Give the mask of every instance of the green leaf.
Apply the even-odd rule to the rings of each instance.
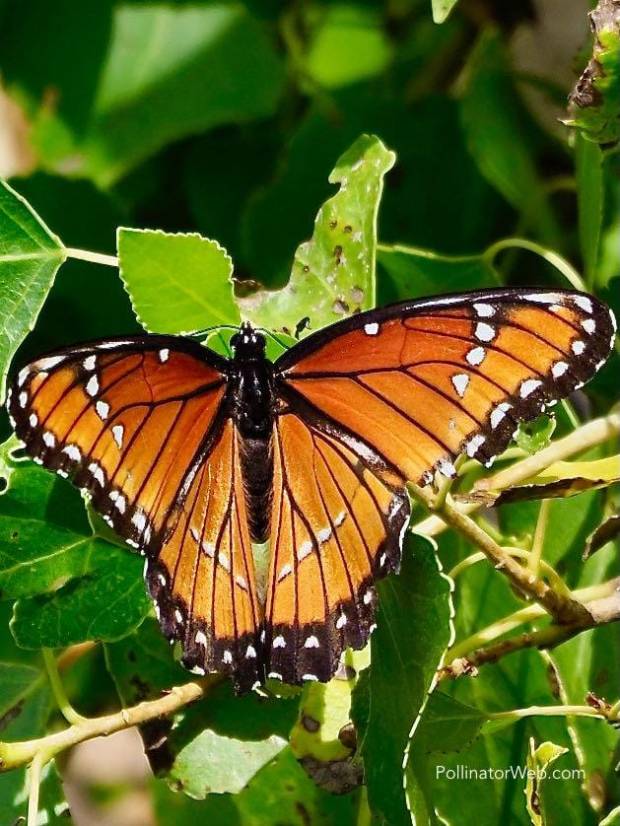
[[[298,718],[290,733],[289,739],[292,752],[315,782],[332,793],[341,794],[354,788],[362,783],[363,773],[361,764],[356,755],[356,740],[351,719],[351,701],[360,671],[368,666],[370,659],[370,651],[368,646],[360,651],[346,651],[343,670],[327,683],[308,683],[304,688],[300,702]]]
[[[18,600],[15,605],[11,630],[18,645],[25,648],[58,648],[91,640],[117,640],[128,634],[142,622],[152,606],[146,595],[141,573],[141,560],[117,547],[97,541],[86,554],[85,568],[91,563],[90,556],[102,557],[92,572],[72,581],[50,594],[43,594]]]
[[[615,0],[600,0],[589,16],[594,38],[592,57],[570,95],[568,111],[569,117],[565,124],[579,128],[586,139],[601,144],[616,143],[620,138],[620,10]]]
[[[354,702],[353,712],[360,739],[360,750],[364,763],[369,805],[373,813],[389,826],[410,825],[411,821],[403,786],[403,763],[413,728],[424,706],[428,692],[451,636],[451,612],[450,583],[440,570],[433,546],[428,540],[409,535],[405,547],[401,574],[378,583],[379,609],[377,615],[378,626],[372,637],[372,656],[368,684],[369,689],[367,720],[362,703]],[[408,761],[408,774],[416,773],[416,766]]]
[[[547,821],[542,808],[542,786],[545,779],[541,776],[546,772],[549,765],[568,752],[568,749],[547,741],[536,747],[534,738],[530,738],[530,743],[527,761],[528,772],[525,791],[528,811],[533,826],[544,826]]]
[[[5,599],[17,599],[12,626],[13,634],[19,645],[29,648],[58,647],[93,639],[116,639],[132,630],[142,621],[150,606],[142,580],[142,562],[135,554],[92,534],[80,496],[65,482],[36,466],[26,463],[11,474],[9,491],[0,498],[0,596]]]
[[[616,806],[613,810],[609,812],[607,816],[600,821],[599,826],[620,826],[620,806]]]
[[[41,659],[16,647],[9,633],[4,632],[0,637],[0,741],[8,743],[42,736],[45,732],[52,708],[51,695],[48,687],[47,676],[42,669]],[[0,774],[0,823],[16,824],[19,817],[26,817],[28,796],[27,770],[23,768]],[[58,826],[63,823],[67,825],[66,813],[67,807],[59,778],[52,762],[43,770],[40,790],[39,821]],[[0,627],[5,628],[10,614],[10,606],[0,604]],[[0,759],[2,749],[0,744]]]
[[[470,150],[481,172],[524,217],[529,227],[548,243],[557,247],[558,231],[555,218],[548,202],[544,186],[538,175],[527,119],[512,82],[506,60],[506,47],[499,35],[490,30],[481,37],[470,58],[467,82],[462,98],[462,122]]]
[[[456,4],[457,0],[432,0],[432,4],[433,20],[439,24],[443,23],[447,18]]]
[[[478,735],[483,725],[489,718],[485,713],[476,708],[467,705],[440,691],[434,691],[429,698],[415,735],[416,753],[421,753],[458,751],[473,741]]]
[[[376,136],[363,135],[341,156],[329,178],[330,182],[339,184],[339,191],[322,206],[316,218],[312,239],[302,244],[297,250],[289,283],[278,291],[262,290],[240,301],[243,314],[256,325],[292,333],[300,321],[309,317],[308,330],[324,326],[354,312],[375,306],[375,267],[377,214],[383,186],[384,174],[394,165],[395,157]]]
[[[183,136],[205,131],[221,124],[244,121],[271,115],[281,94],[284,78],[283,67],[260,24],[239,4],[172,6],[154,4],[116,6],[109,52],[102,68],[89,131],[80,149],[85,169],[100,185],[109,186],[131,168],[166,144]]]
[[[226,252],[218,243],[195,234],[172,234],[156,231],[118,228],[118,251],[121,277],[130,296],[136,314],[140,322],[149,332],[166,333],[180,333],[203,329],[217,324],[238,324],[240,316],[234,300],[232,281],[232,261]]]
[[[383,245],[378,251],[377,259],[381,278],[381,293],[383,303],[399,301],[437,294],[477,289],[494,286],[501,283],[499,276],[492,266],[485,254],[468,256],[446,256],[427,250],[413,248],[400,245],[387,246]]]
[[[11,360],[22,342],[33,327],[53,282],[55,274],[66,257],[61,241],[45,225],[26,201],[5,182],[0,181],[0,402],[4,401],[7,374]]]
[[[579,240],[585,275],[587,284],[593,284],[597,273],[602,226],[604,198],[603,165],[602,152],[597,144],[587,140],[579,132],[575,141],[575,159],[577,184]]]
[[[380,22],[381,18],[378,10],[366,7],[336,4],[326,7],[322,15],[321,25],[315,33],[305,58],[305,68],[312,79],[325,88],[337,88],[380,73],[385,69],[389,62],[392,54],[391,44]]]

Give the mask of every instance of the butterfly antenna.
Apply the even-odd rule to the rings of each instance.
[[[285,350],[289,350],[291,345],[282,341],[276,334],[264,327],[259,327],[258,330],[262,333],[270,337],[280,346]]]
[[[219,331],[225,329],[236,331],[240,328],[236,325],[222,324],[217,324],[203,329],[186,333],[187,336],[192,337],[203,337],[214,331]]]

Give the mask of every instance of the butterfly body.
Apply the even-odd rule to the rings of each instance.
[[[272,434],[277,405],[274,383],[274,366],[265,356],[266,341],[263,335],[253,329],[249,324],[244,324],[231,340],[234,355],[230,363],[228,394],[235,424],[240,436],[240,450],[242,471],[251,538],[256,543],[266,543],[269,533],[269,518],[272,488],[273,470]]]
[[[265,356],[265,337],[245,323],[232,338],[233,358],[224,358],[189,338],[152,335],[95,342],[46,355],[18,371],[7,406],[17,433],[34,459],[89,492],[94,508],[125,541],[146,556],[145,577],[164,634],[182,648],[182,663],[197,673],[223,672],[244,690],[270,677],[295,684],[332,677],[345,647],[362,648],[373,631],[376,600],[374,582],[398,570],[410,509],[407,481],[428,485],[437,475],[455,476],[454,459],[462,453],[487,465],[504,450],[519,424],[583,385],[605,362],[614,340],[615,322],[608,308],[591,296],[573,291],[496,289],[407,302],[353,316],[309,335],[272,363]],[[256,542],[267,548],[267,572],[257,566]]]

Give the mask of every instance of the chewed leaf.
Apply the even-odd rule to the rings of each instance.
[[[4,401],[6,377],[11,360],[28,333],[32,330],[48,293],[52,286],[56,272],[65,259],[65,252],[60,239],[49,230],[24,199],[7,184],[0,180],[0,403]]]
[[[363,775],[361,763],[356,756],[357,738],[351,719],[351,699],[360,671],[370,664],[370,649],[367,645],[362,651],[346,651],[340,669],[329,683],[314,682],[306,684],[300,701],[298,718],[289,738],[291,748],[295,756],[317,785],[333,793],[344,794],[362,783]]]
[[[547,821],[544,811],[541,797],[542,785],[545,775],[548,766],[568,751],[568,749],[548,741],[541,743],[537,748],[534,739],[530,737],[529,752],[527,758],[527,767],[528,771],[525,791],[527,808],[533,826],[543,826]]]
[[[227,253],[218,243],[197,234],[172,234],[156,231],[122,228],[118,229],[118,250],[121,276],[139,321],[150,332],[175,334],[203,329],[215,325],[239,323],[239,312],[233,296],[232,261]]]
[[[522,422],[519,427],[514,440],[521,449],[530,454],[534,454],[548,445],[555,430],[556,424],[556,419],[545,415],[541,415],[535,420],[528,422]]]
[[[339,191],[322,206],[315,220],[315,229],[311,240],[300,245],[296,253],[289,283],[279,291],[262,290],[239,301],[244,316],[255,324],[291,334],[309,332],[355,312],[373,307],[375,303],[375,270],[377,213],[385,174],[394,164],[395,156],[377,137],[363,135],[341,156],[329,178],[330,182],[340,185]]]
[[[590,22],[594,37],[594,43],[592,57],[576,84],[569,98],[569,104],[567,125],[578,127],[586,139],[602,144],[616,143],[620,138],[620,5],[614,0],[599,0],[598,6],[590,13]]]
[[[609,542],[615,539],[620,533],[620,513],[615,513],[610,516],[597,527],[587,540],[586,547],[583,556],[585,560]]]
[[[554,463],[523,484],[498,493],[489,488],[487,480],[480,480],[468,496],[460,497],[461,501],[469,501],[482,502],[487,505],[497,505],[526,500],[569,497],[588,490],[605,487],[620,481],[620,455],[597,460]]]

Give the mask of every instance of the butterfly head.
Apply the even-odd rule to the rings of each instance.
[[[248,361],[257,359],[260,360],[264,358],[266,341],[264,336],[256,331],[249,322],[245,321],[240,327],[239,331],[232,336],[230,343],[233,349],[236,360]]]

